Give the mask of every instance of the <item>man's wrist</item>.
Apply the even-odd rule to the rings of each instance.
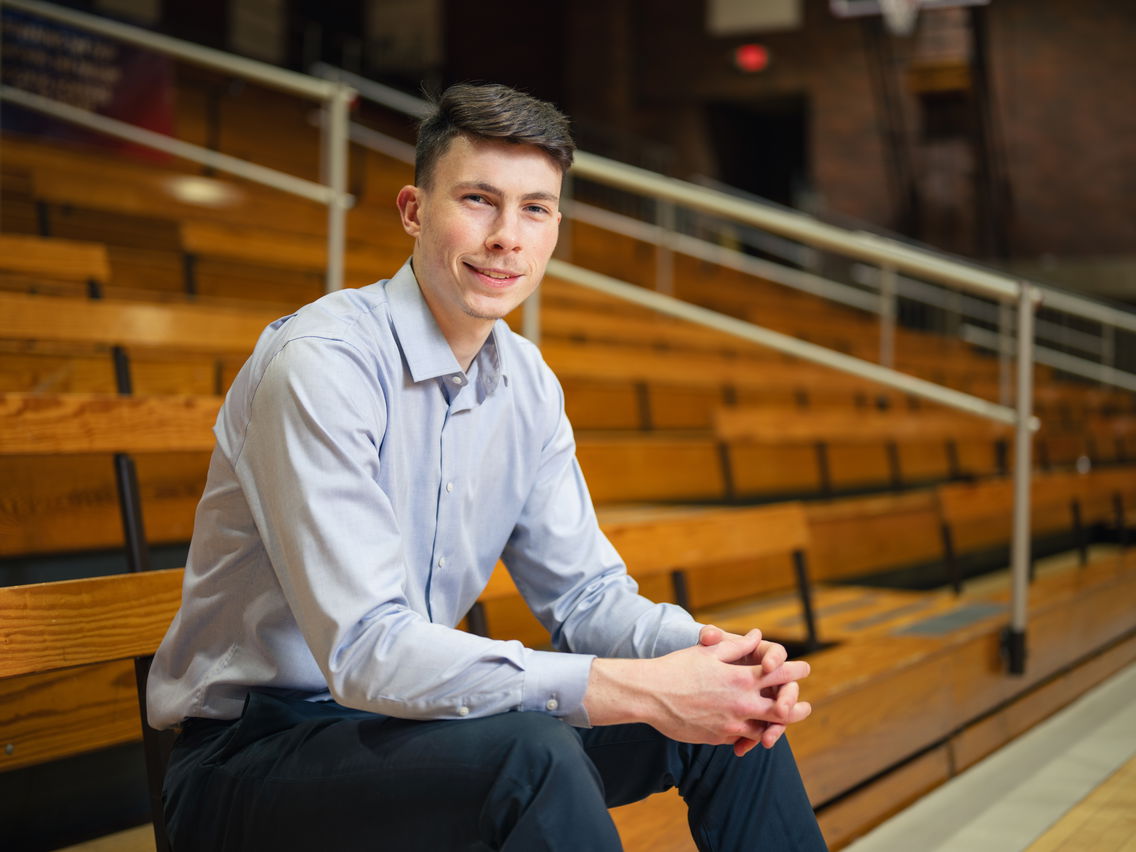
[[[583,703],[592,725],[609,725],[648,721],[649,694],[647,673],[652,663],[651,659],[627,659],[597,658],[592,661],[588,684]]]

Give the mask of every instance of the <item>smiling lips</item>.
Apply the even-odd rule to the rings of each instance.
[[[521,277],[521,273],[492,268],[485,268],[466,263],[465,265],[479,275],[494,282],[499,282],[502,284],[512,282]]]

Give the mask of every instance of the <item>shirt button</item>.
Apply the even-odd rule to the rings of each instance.
[[[458,375],[454,375],[450,378],[455,385],[462,385],[463,381],[462,377]]]
[[[553,711],[557,710],[559,705],[557,700],[554,698],[549,698],[545,706],[548,711]]]
[[[439,568],[443,568],[447,565],[447,560],[444,556],[438,559],[437,565]]]
[[[445,487],[446,493],[452,493],[454,489],[454,482],[448,482]]]
[[[458,708],[458,715],[463,717],[468,715],[471,712],[468,706],[463,705]]]

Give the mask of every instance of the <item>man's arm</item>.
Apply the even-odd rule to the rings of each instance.
[[[539,710],[583,722],[582,699],[591,658],[525,649],[519,642],[494,641],[430,622],[423,612],[426,604],[410,600],[404,542],[391,501],[379,485],[380,463],[377,448],[389,435],[382,396],[373,365],[343,342],[298,339],[287,345],[266,370],[252,401],[247,437],[235,468],[280,588],[261,592],[266,599],[281,594],[303,640],[285,624],[257,636],[285,666],[310,652],[332,694],[340,703],[404,718],[470,718],[514,710]],[[262,603],[255,599],[249,609],[255,611]]]

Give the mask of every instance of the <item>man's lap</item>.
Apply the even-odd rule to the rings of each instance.
[[[260,848],[266,837],[293,849],[334,843],[338,849],[354,849],[358,838],[379,830],[384,836],[380,848],[415,848],[426,826],[437,848],[492,848],[470,843],[469,836],[487,837],[486,819],[499,820],[499,811],[512,809],[550,763],[569,765],[559,784],[555,805],[569,808],[575,819],[609,823],[605,808],[630,803],[677,785],[695,813],[722,791],[700,782],[711,760],[731,773],[742,767],[727,747],[701,747],[675,743],[645,724],[576,729],[546,714],[516,712],[485,718],[448,721],[408,721],[345,708],[332,702],[317,703],[253,693],[241,718],[231,723],[190,720],[174,749],[166,782],[167,816],[172,837],[195,835],[191,848]],[[787,744],[766,755],[759,748],[746,761],[758,782],[775,798],[787,771],[800,786]],[[729,790],[727,798],[740,795],[751,803],[754,791]],[[759,780],[771,774],[771,785]]]

